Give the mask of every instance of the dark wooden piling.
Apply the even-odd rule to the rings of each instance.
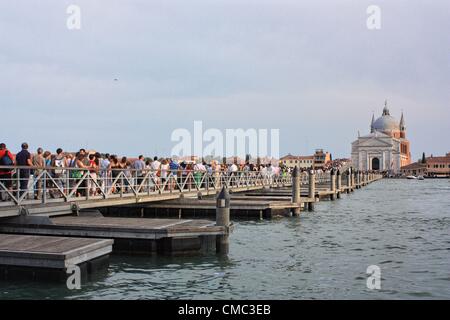
[[[356,188],[359,189],[361,188],[361,172],[362,171],[358,170],[356,172]]]
[[[221,191],[218,195],[216,201],[216,226],[224,227],[227,231],[230,226],[230,197],[227,190],[224,186]],[[228,254],[229,250],[229,231],[222,235],[218,235],[216,238],[216,252],[220,254]]]
[[[342,182],[342,178],[340,170],[338,168],[337,173],[337,198],[340,199],[341,197]]]
[[[300,215],[301,206],[300,208],[301,202],[301,198],[300,200],[301,194],[301,188],[300,173],[297,166],[295,166],[292,176],[293,181],[292,182],[292,203],[299,204],[299,207],[293,209],[293,213],[296,217]]]
[[[352,193],[355,189],[355,173],[356,173],[354,169],[352,167],[351,174],[351,191]]]
[[[347,187],[347,193],[351,193],[352,189],[352,169],[350,168],[348,168],[347,173],[347,177],[346,181]]]
[[[312,201],[308,202],[308,211],[312,211],[314,210],[315,194],[316,194],[315,187],[315,172],[312,170],[310,170],[309,173],[309,181],[308,198]]]
[[[334,201],[335,200],[336,186],[336,173],[333,167],[330,172],[330,192],[331,192],[330,196],[330,200]]]

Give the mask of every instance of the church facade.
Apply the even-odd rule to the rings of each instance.
[[[386,101],[382,115],[377,120],[373,115],[369,134],[363,136],[359,136],[357,140],[352,143],[352,161],[353,167],[359,170],[364,170],[387,171],[392,174],[396,174],[400,173],[400,168],[411,163],[410,143],[406,137],[406,129],[403,111],[399,122],[391,116]]]

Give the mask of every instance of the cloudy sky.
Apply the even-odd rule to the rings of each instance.
[[[309,154],[320,147],[331,151],[335,157],[350,157],[350,143],[358,136],[368,132],[373,110],[379,116],[386,98],[392,114],[399,119],[403,109],[414,160],[424,151],[437,155],[450,151],[450,2],[446,0],[371,1],[357,0],[310,1],[264,0],[127,0],[98,0],[44,1],[17,0],[0,2],[0,105],[1,111],[0,138],[16,151],[20,142],[27,141],[34,150],[38,145],[51,150],[61,145],[69,151],[84,147],[121,154],[167,155],[175,144],[170,139],[172,131],[177,128],[193,129],[193,120],[202,120],[205,128],[280,129],[280,153]],[[65,10],[71,3],[81,7],[81,30],[69,30],[66,25],[68,15]],[[368,30],[366,7],[376,3],[381,9],[381,30]]]

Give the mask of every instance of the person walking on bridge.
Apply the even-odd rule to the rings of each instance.
[[[56,156],[52,158],[52,160],[51,167],[58,168],[53,171],[53,175],[55,179],[56,184],[59,189],[55,190],[53,194],[53,197],[61,197],[62,195],[60,190],[62,190],[62,194],[66,194],[66,190],[68,187],[66,184],[66,170],[64,169],[68,166],[66,157],[63,152],[64,151],[60,148],[59,147],[56,151]]]
[[[4,185],[0,187],[0,195],[1,201],[5,201],[9,199],[6,191],[12,192],[12,168],[10,171],[8,168],[4,168],[0,170],[0,183]],[[12,166],[14,163],[14,158],[11,152],[6,148],[6,144],[0,142],[0,166]]]
[[[45,166],[43,154],[44,150],[40,147],[36,150],[36,154],[32,156],[32,164],[35,168],[32,173],[34,182],[33,184],[34,186],[34,195],[35,199],[39,199],[41,196],[42,191],[43,187],[42,183],[42,179],[38,178],[43,171],[43,167]]]
[[[171,190],[175,190],[176,184],[178,180],[179,172],[179,165],[177,161],[172,158],[168,161],[170,161],[169,166],[170,171],[169,180],[171,175],[172,176],[170,186]]]
[[[27,143],[23,143],[21,146],[22,150],[16,155],[16,165],[19,166],[25,166],[30,167],[33,165],[32,162],[31,155],[28,150],[29,147]],[[24,193],[28,191],[28,184],[30,176],[30,169],[28,169],[22,168],[18,170],[19,181],[19,196],[21,197]]]
[[[132,168],[134,172],[133,173],[135,181],[136,187],[139,191],[140,190],[140,186],[143,181],[144,177],[144,171],[145,167],[144,156],[140,154],[137,160],[133,162]]]

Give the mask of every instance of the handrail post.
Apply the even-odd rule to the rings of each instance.
[[[68,200],[68,196],[70,193],[70,172],[71,171],[67,170],[65,172],[65,183],[64,194],[67,196],[66,201],[66,203],[69,199]]]
[[[124,185],[123,172],[119,173],[121,174],[121,180],[120,193],[120,197],[123,197],[124,191]]]
[[[21,170],[19,169],[17,169],[17,198],[19,203],[20,201],[21,196],[20,191],[21,183],[20,176]],[[13,178],[11,175],[11,179]],[[11,183],[12,185],[12,182]]]
[[[47,191],[46,187],[47,183],[46,174],[47,176],[47,171],[44,169],[42,176],[43,181],[42,182],[42,203],[45,204],[46,204],[47,200],[47,196],[46,195]]]
[[[188,186],[188,191],[191,192],[192,188],[192,182],[193,180],[190,172],[188,171],[186,176],[187,182],[186,182]]]
[[[152,172],[150,171],[146,173],[147,179],[147,195],[150,195],[150,182],[152,179]]]
[[[90,187],[91,187],[90,184],[90,173],[88,170],[87,173],[85,180],[86,195],[86,199],[89,200],[90,198],[90,190],[91,192]]]

